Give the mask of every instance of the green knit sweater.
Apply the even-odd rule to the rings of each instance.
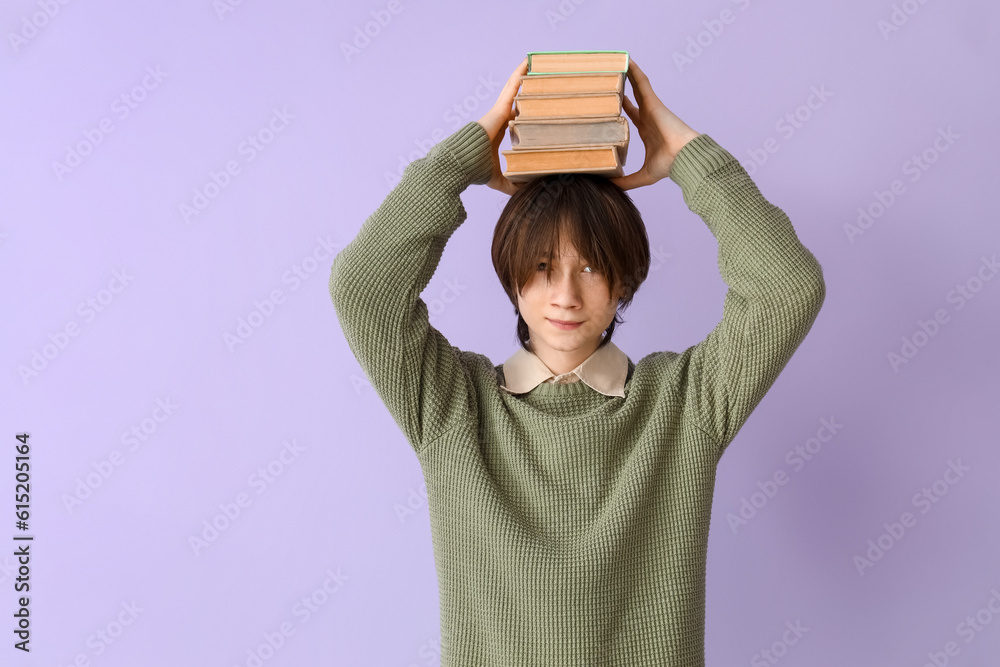
[[[435,272],[448,239],[467,216],[459,195],[471,184],[486,184],[491,174],[491,144],[483,127],[471,121],[406,167],[402,179],[333,261],[329,290],[348,345],[419,460],[426,484],[440,601],[442,667],[562,667],[703,666],[704,660],[706,555],[716,469],[720,457],[810,329],[825,298],[821,266],[798,239],[785,212],[767,202],[738,161],[705,133],[688,142],[676,157],[670,177],[719,242],[719,273],[728,286],[721,322],[700,343],[680,352],[652,352],[633,365],[623,398],[602,395],[584,383],[542,384],[520,397],[501,390],[502,368],[480,353],[458,349],[429,324],[427,306],[420,296]]]

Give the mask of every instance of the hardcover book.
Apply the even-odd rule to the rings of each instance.
[[[626,75],[622,73],[577,73],[555,74],[525,74],[520,77],[519,95],[523,96],[534,95],[579,93],[588,92],[623,93]]]
[[[618,116],[595,118],[562,118],[523,120],[516,119],[509,122],[510,139],[512,148],[516,150],[534,148],[580,144],[620,144],[627,145],[629,140],[629,126],[624,116]]]
[[[622,96],[617,93],[582,93],[523,96],[519,94],[514,98],[516,117],[521,119],[562,117],[612,116],[621,114]]]
[[[537,177],[557,173],[589,173],[609,177],[620,177],[624,175],[623,169],[627,147],[619,145],[591,145],[586,146],[552,147],[536,150],[504,151],[508,170],[505,175],[512,182],[525,182]]]
[[[628,51],[623,51],[596,50],[594,51],[544,51],[528,53],[528,74],[583,72],[628,72]]]

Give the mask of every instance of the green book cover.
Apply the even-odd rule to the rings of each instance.
[[[594,73],[617,72],[627,72],[629,59],[628,52],[624,50],[576,50],[574,51],[540,51],[527,53],[528,61],[528,75],[545,75],[575,73]],[[625,54],[625,66],[623,69],[607,70],[600,70],[581,72],[572,71],[562,72],[532,72],[532,57],[537,54],[570,54],[572,53],[585,53],[589,54],[608,53],[618,53]]]

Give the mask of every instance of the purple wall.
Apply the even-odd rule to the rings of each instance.
[[[163,3],[9,0],[0,10],[0,153],[0,279],[2,290],[0,501],[0,601],[4,665],[437,665],[439,638],[437,584],[419,464],[346,345],[326,288],[331,260],[388,193],[405,164],[494,104],[499,88],[528,50],[627,49],[645,71],[662,100],[693,128],[712,137],[745,163],[766,198],[783,209],[824,268],[828,297],[810,335],[720,462],[709,551],[706,643],[707,665],[988,665],[1000,657],[1000,447],[997,443],[1000,207],[996,162],[1000,9],[988,1],[807,3],[724,0],[709,3],[515,2],[493,7],[447,2],[194,1]],[[631,192],[646,221],[656,260],[615,341],[633,359],[699,342],[720,319],[725,286],[718,274],[715,240],[670,180]],[[470,217],[454,235],[425,294],[434,324],[453,344],[501,362],[516,350],[513,313],[488,262],[493,226],[507,197],[474,185],[462,196]],[[31,535],[30,655],[14,650],[15,535]],[[28,531],[14,526],[15,434],[30,432],[31,504]],[[627,171],[642,165],[642,147],[634,130]]]

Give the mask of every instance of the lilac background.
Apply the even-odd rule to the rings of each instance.
[[[975,284],[982,258],[999,253],[997,154],[998,8],[987,0],[920,3],[660,2],[354,3],[244,1],[222,13],[210,0],[164,3],[7,0],[2,6],[0,281],[2,285],[0,517],[0,541],[13,546],[13,436],[32,433],[31,655],[13,649],[14,547],[0,546],[2,665],[251,665],[267,634],[293,628],[265,665],[437,665],[438,594],[420,466],[344,342],[327,290],[330,261],[390,190],[405,164],[489,108],[509,74],[530,50],[626,49],[645,70],[662,100],[695,129],[710,135],[747,165],[765,196],[784,210],[824,268],[828,297],[811,333],[720,463],[708,563],[706,649],[708,665],[771,664],[759,652],[773,646],[781,665],[922,665],[955,642],[949,665],[993,665],[1000,651],[1000,592],[1000,463],[996,427],[1000,279]],[[714,239],[671,181],[632,191],[659,257],[615,339],[632,359],[698,343],[720,319],[724,293]],[[453,237],[425,294],[434,324],[454,344],[501,362],[515,351],[514,316],[488,261],[492,230],[506,196],[474,185],[462,196],[470,216]],[[896,370],[887,358],[941,308],[949,320]],[[872,225],[850,240],[845,229],[897,179],[906,188]],[[907,510],[916,521],[871,568],[854,563]],[[730,524],[742,503],[781,470],[788,480],[743,526]],[[180,210],[232,159],[240,170],[187,222]],[[915,182],[903,163],[933,146],[940,127],[959,136]],[[198,552],[189,542],[243,493],[250,504]],[[106,117],[113,128],[71,172],[54,167]],[[800,470],[785,456],[818,435],[824,419],[843,425]],[[931,506],[912,501],[958,461],[969,469]],[[281,300],[240,345],[225,340],[277,289]],[[905,7],[915,14],[885,36],[878,25]],[[367,24],[374,36],[352,55],[341,51]],[[251,161],[240,143],[257,134],[270,141]],[[970,280],[978,291],[960,307],[950,291]],[[791,136],[775,124],[798,110],[804,120]],[[642,165],[642,146],[634,130],[627,171]],[[823,86],[833,95],[815,109],[799,108]],[[809,628],[794,645],[784,644],[786,623]],[[714,38],[705,27],[725,10],[730,23]],[[761,166],[751,161],[771,137],[778,148]],[[128,626],[117,626],[122,604],[142,609]],[[87,476],[98,488],[68,506]],[[267,137],[275,109],[293,115]],[[117,453],[119,463],[105,480],[96,471]],[[276,464],[286,442],[298,446],[298,455]],[[135,102],[126,118],[115,103],[124,94]],[[696,57],[679,67],[673,56],[690,47]],[[979,632],[958,627],[979,612]],[[271,483],[252,475],[271,464]],[[315,600],[307,618],[301,599]]]

